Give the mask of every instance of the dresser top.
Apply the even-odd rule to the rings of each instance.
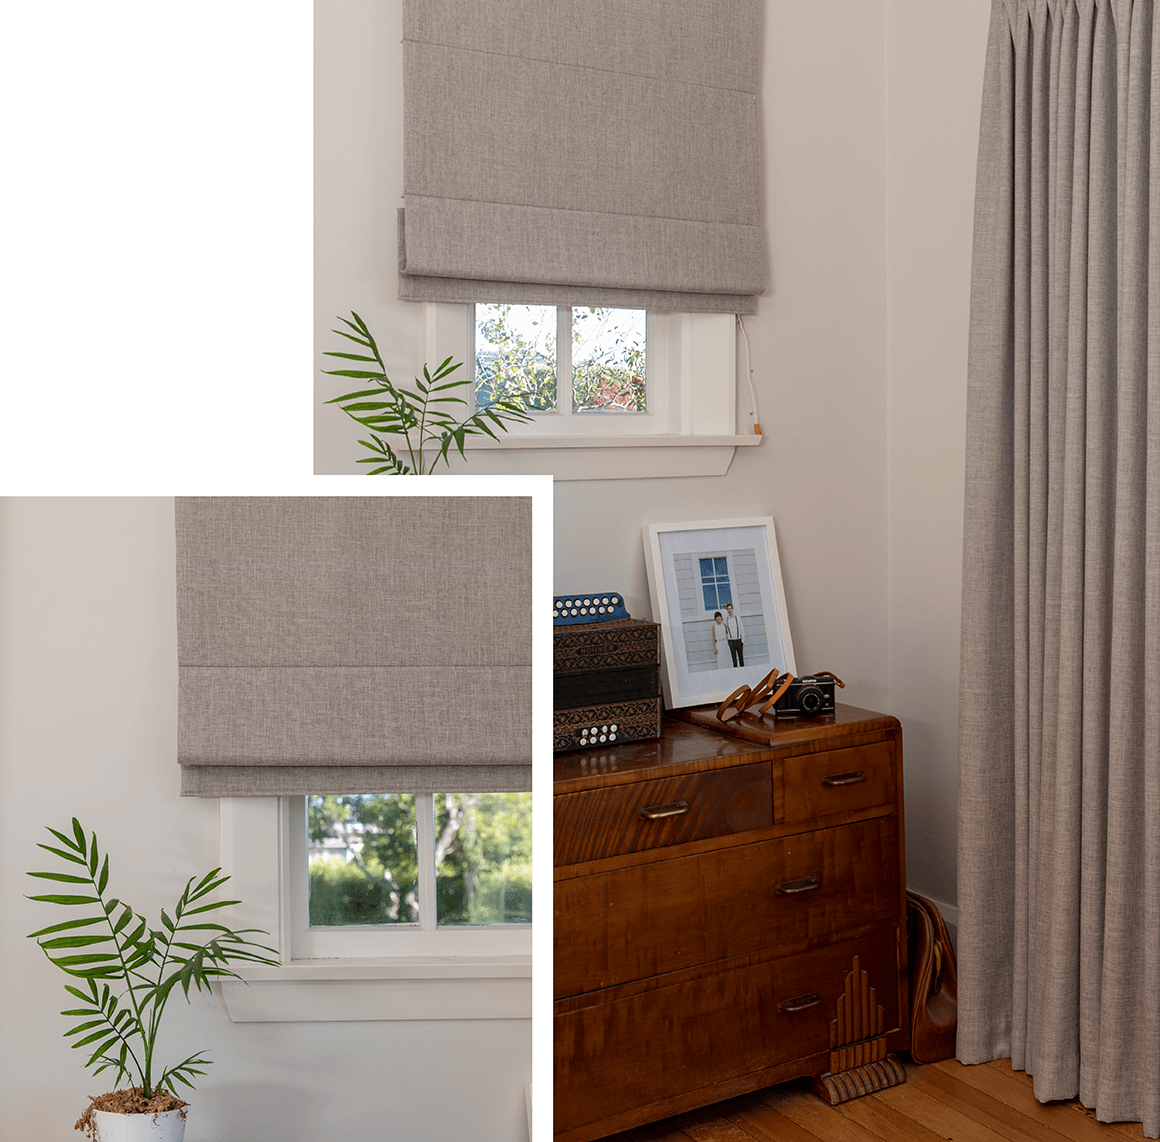
[[[788,749],[801,752],[803,748],[825,749],[872,740],[880,740],[900,727],[894,717],[838,703],[835,713],[812,718],[774,720],[749,718],[753,728],[751,735],[764,740],[748,740],[692,723],[695,719],[710,720],[714,707],[672,711],[662,718],[660,739],[630,743],[609,748],[562,753],[555,756],[554,793],[559,794],[604,786],[771,759]]]

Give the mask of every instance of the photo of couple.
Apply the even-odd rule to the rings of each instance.
[[[795,669],[772,520],[769,516],[750,519],[646,526],[646,558],[655,615],[662,628],[662,684],[669,708],[720,701],[740,684],[754,685],[773,667],[793,673]]]
[[[761,665],[767,670],[771,662],[770,629],[768,621],[768,590],[763,590],[761,562],[754,546],[721,547],[681,552],[672,556],[686,670],[691,674],[737,671]],[[737,682],[722,680],[721,684],[733,688]]]
[[[713,625],[711,629],[712,647],[718,669],[730,669],[744,666],[744,627],[739,616],[735,615],[732,603],[726,605],[724,614],[719,610],[714,612]]]

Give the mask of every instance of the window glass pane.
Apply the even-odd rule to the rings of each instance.
[[[530,409],[553,410],[556,403],[556,335],[557,319],[555,307],[508,305],[476,303],[475,308],[475,378],[477,407],[484,407],[496,400],[508,398],[523,402]]]
[[[572,314],[573,412],[612,411],[646,412],[645,359],[646,337],[646,315],[645,310],[573,307]]]
[[[418,923],[416,815],[414,793],[346,796],[308,796],[309,924],[313,926]]]
[[[531,923],[531,792],[525,793],[459,794],[436,794],[434,801],[435,819],[437,922],[441,925]]]
[[[721,608],[732,602],[727,563],[726,558],[700,558],[699,562],[705,611],[710,611]]]

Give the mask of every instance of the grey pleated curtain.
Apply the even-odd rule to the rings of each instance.
[[[404,209],[399,211],[399,296],[403,300],[624,306],[661,310],[751,313],[766,284],[759,184],[761,0],[404,0]]]
[[[1152,2],[995,0],[987,58],[978,175],[970,340],[962,644],[959,822],[959,1058],[968,1064],[1010,1055],[1014,1066],[1032,1073],[1039,1099],[1078,1097],[1104,1120],[1143,1120],[1145,1136],[1160,1137],[1160,263],[1160,46]]]
[[[179,752],[183,795],[223,796],[439,791],[514,791],[531,789],[531,500],[525,497],[181,497],[176,502],[179,682]]]

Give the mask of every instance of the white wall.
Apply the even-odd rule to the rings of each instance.
[[[725,477],[556,483],[555,588],[624,590],[633,615],[650,613],[639,530],[643,523],[763,514],[775,516],[798,668],[834,670],[848,682],[845,701],[898,714],[904,724],[909,878],[912,886],[947,902],[955,901],[958,633],[967,308],[974,166],[989,0],[933,4],[915,0],[765,0],[763,93],[765,218],[772,287],[747,322],[765,443],[739,452]],[[332,0],[318,22],[317,332],[320,349],[333,346],[330,317],[355,307],[381,332],[389,369],[410,377],[422,361],[417,307],[395,301],[395,215],[402,188],[399,0]],[[316,472],[355,471],[355,436],[334,407],[320,408],[316,420]],[[343,391],[323,377],[319,399]]]
[[[889,314],[888,429],[891,709],[904,725],[909,880],[914,888],[944,902],[958,899],[955,878],[959,640],[967,339],[974,184],[989,0],[934,4],[920,0],[887,0]]]
[[[882,68],[883,12],[877,5],[770,3],[766,4],[763,91],[765,213],[772,291],[745,322],[749,334],[764,442],[758,449],[740,449],[728,474],[719,478],[557,483],[555,575],[558,590],[621,588],[634,615],[650,614],[640,532],[643,523],[772,514],[776,524],[797,666],[803,670],[831,669],[849,683],[843,696],[852,703],[883,710],[887,703],[886,381],[885,129]]]
[[[65,918],[62,909],[21,899],[39,890],[25,871],[52,868],[54,859],[34,846],[77,815],[110,855],[112,891],[154,918],[177,897],[187,878],[218,865],[218,802],[180,797],[176,751],[176,659],[173,510],[167,499],[0,499],[0,826],[0,957],[4,1035],[0,1039],[0,1138],[65,1142],[89,1095],[108,1089],[108,1073],[92,1079],[62,1034],[72,1024],[56,1013],[73,1004],[63,989],[65,978],[24,935]],[[334,1137],[525,1142],[524,1085],[530,1078],[529,1020],[231,1024],[217,1000],[202,993],[187,1009],[179,994],[170,1004],[165,1041],[179,1059],[201,1048],[215,1061],[191,1097],[188,1142],[283,1142]]]
[[[649,611],[639,528],[643,522],[771,513],[776,518],[798,664],[816,669],[831,668],[851,682],[850,700],[881,708],[887,701],[886,570],[886,358],[885,135],[883,69],[884,13],[880,6],[851,1],[837,6],[769,2],[766,17],[764,116],[766,203],[774,296],[761,299],[761,313],[747,320],[766,442],[758,449],[742,449],[725,478],[558,483],[556,487],[556,589],[609,587],[625,591],[634,615]],[[418,307],[396,301],[394,212],[402,187],[399,1],[337,0],[320,13],[317,29],[317,332],[319,349],[334,347],[331,316],[356,308],[381,335],[388,367],[411,376],[422,361]],[[320,406],[317,414],[316,471],[352,471],[357,450],[349,423],[337,409]],[[343,391],[332,378],[320,379],[319,398]],[[857,559],[858,575],[848,575],[850,557]]]
[[[329,0],[315,7],[315,340],[320,368],[343,367],[343,363],[321,356],[323,350],[340,348],[342,339],[329,332],[354,310],[368,322],[382,353],[388,376],[405,381],[413,377],[423,364],[422,329],[418,305],[397,301],[396,208],[402,204],[402,0]],[[319,376],[315,424],[315,472],[359,472],[356,426],[337,406],[322,406],[321,401],[358,388],[360,383]]]

